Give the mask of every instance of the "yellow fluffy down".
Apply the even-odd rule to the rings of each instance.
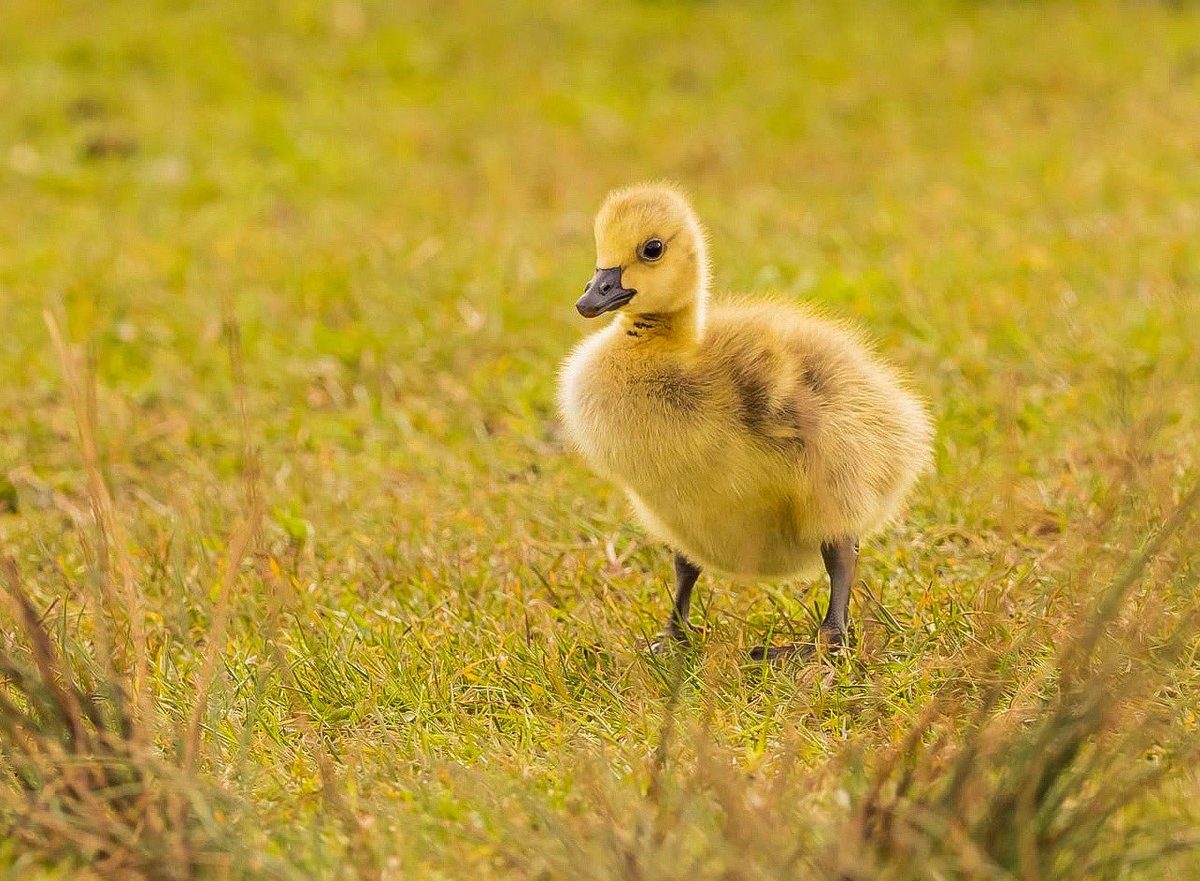
[[[797,304],[768,300],[707,304],[706,272],[701,272],[684,308],[668,313],[637,311],[643,287],[661,297],[645,275],[638,293],[608,326],[582,341],[563,364],[558,403],[569,438],[594,470],[624,489],[645,529],[703,567],[738,576],[772,577],[796,574],[813,568],[824,540],[872,534],[895,516],[906,494],[931,461],[932,428],[924,405],[851,329]],[[684,234],[700,226],[687,215],[679,223]],[[657,232],[647,228],[633,233],[630,242]],[[680,200],[674,189],[664,191],[664,200]],[[654,188],[636,190],[645,200]],[[598,249],[605,230],[597,226]],[[644,216],[645,205],[632,205]]]

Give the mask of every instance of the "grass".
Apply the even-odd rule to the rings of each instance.
[[[0,868],[11,878],[764,878],[1194,878],[1198,738],[1196,440],[1200,427],[1200,165],[1194,160],[1200,13],[1192,4],[1121,3],[513,4],[234,3],[73,5],[11,0],[0,9],[0,541],[6,600],[0,632]],[[745,662],[749,646],[812,629],[825,598],[822,585],[701,583],[702,647],[686,659],[655,659],[645,649],[669,609],[668,556],[631,526],[621,498],[565,452],[552,408],[555,366],[586,327],[571,306],[591,270],[590,216],[607,188],[656,176],[680,180],[711,227],[717,288],[781,291],[861,321],[932,402],[938,416],[937,474],[920,486],[902,523],[863,547],[854,650],[841,662],[774,669]]]

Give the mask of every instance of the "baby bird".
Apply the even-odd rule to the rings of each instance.
[[[830,580],[830,601],[816,641],[836,650],[847,638],[849,597],[855,574],[860,540],[890,521],[931,457],[932,426],[924,405],[850,329],[799,305],[774,301],[710,302],[706,234],[685,197],[673,186],[654,184],[621,189],[608,195],[595,218],[596,272],[575,307],[586,318],[616,312],[611,324],[581,342],[564,363],[560,376],[559,405],[569,438],[595,471],[623,488],[646,531],[675,549],[675,599],[666,634],[686,643],[691,594],[703,567],[743,578],[776,578],[806,573],[822,560]],[[811,643],[754,649],[754,659],[774,659],[811,650]]]

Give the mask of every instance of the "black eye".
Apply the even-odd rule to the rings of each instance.
[[[640,252],[640,256],[644,261],[653,262],[659,260],[663,255],[665,251],[665,245],[659,238],[653,238],[648,240],[641,246]]]

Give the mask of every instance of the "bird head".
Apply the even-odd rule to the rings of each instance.
[[[677,188],[663,184],[645,184],[615,191],[607,196],[595,218],[596,273],[575,306],[582,316],[592,318],[607,312],[621,310],[644,314],[670,315],[685,311],[702,312],[708,277],[705,234],[688,201]]]

